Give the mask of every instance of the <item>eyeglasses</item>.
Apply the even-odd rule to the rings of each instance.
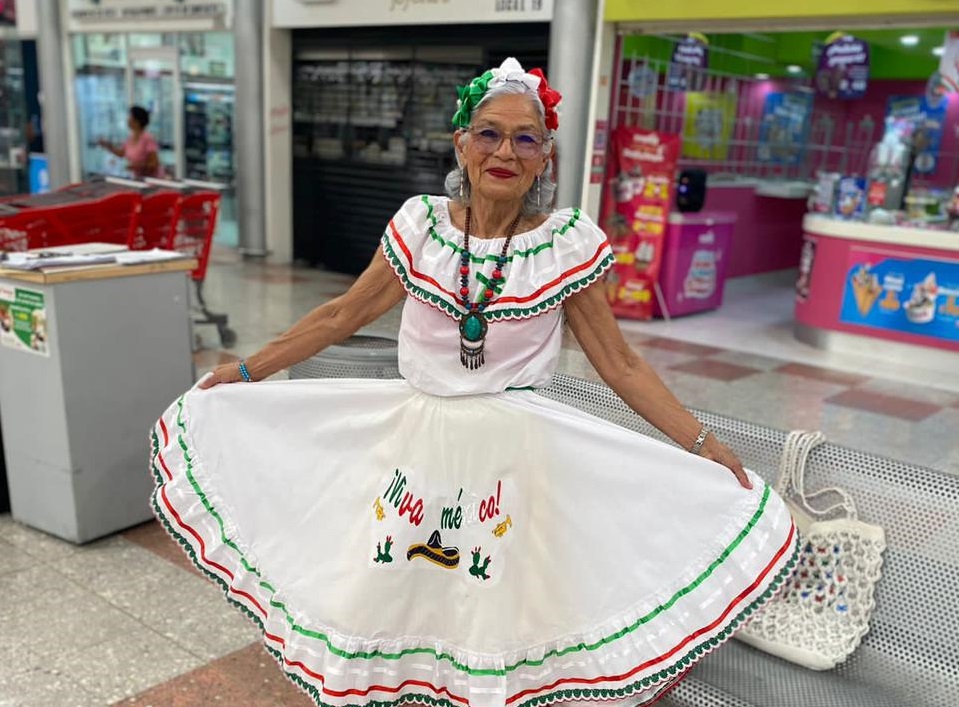
[[[506,134],[492,128],[469,129],[469,132],[474,136],[473,143],[480,152],[487,154],[492,154],[498,150],[504,139],[510,138],[513,151],[519,159],[529,159],[542,154],[544,142],[543,138],[534,133],[524,131],[512,134]]]

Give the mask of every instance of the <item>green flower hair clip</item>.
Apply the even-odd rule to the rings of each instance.
[[[459,98],[457,102],[458,108],[452,119],[453,126],[460,129],[466,129],[470,124],[473,111],[483,98],[488,89],[488,84],[495,74],[489,70],[475,78],[466,86],[458,86],[457,90]]]

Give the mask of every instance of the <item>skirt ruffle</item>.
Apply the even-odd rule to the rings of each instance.
[[[796,562],[796,532],[784,503],[759,477],[751,474],[755,489],[746,490],[721,466],[528,392],[444,399],[417,391],[403,381],[322,380],[225,386],[184,394],[158,421],[153,436],[154,506],[159,519],[201,569],[262,629],[264,643],[287,675],[321,706],[416,704],[450,707],[519,707],[594,700],[649,704],[674,684],[698,659],[721,644],[777,589]]]

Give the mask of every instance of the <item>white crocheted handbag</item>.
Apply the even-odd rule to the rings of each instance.
[[[807,494],[804,487],[804,472],[810,451],[824,441],[822,433],[796,431],[789,434],[783,454],[777,490],[788,503],[800,533],[801,551],[795,574],[777,597],[767,603],[735,636],[742,641],[762,650],[813,670],[828,670],[841,663],[853,653],[867,632],[874,604],[874,587],[879,578],[885,541],[883,528],[860,521],[852,498],[844,489],[831,487]],[[822,510],[813,509],[809,501],[826,493],[839,496],[840,502]]]

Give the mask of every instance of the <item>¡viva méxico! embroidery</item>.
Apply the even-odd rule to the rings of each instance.
[[[472,581],[488,582],[495,579],[493,568],[503,569],[502,554],[511,537],[514,526],[513,514],[504,512],[504,498],[515,498],[512,480],[499,479],[489,493],[477,494],[460,487],[455,495],[422,493],[408,474],[396,468],[385,484],[384,492],[371,503],[372,534],[376,552],[371,553],[372,566],[390,569],[427,567],[450,571],[462,570],[462,575]],[[396,556],[394,547],[407,549]],[[472,547],[469,552],[461,551],[461,547]]]

